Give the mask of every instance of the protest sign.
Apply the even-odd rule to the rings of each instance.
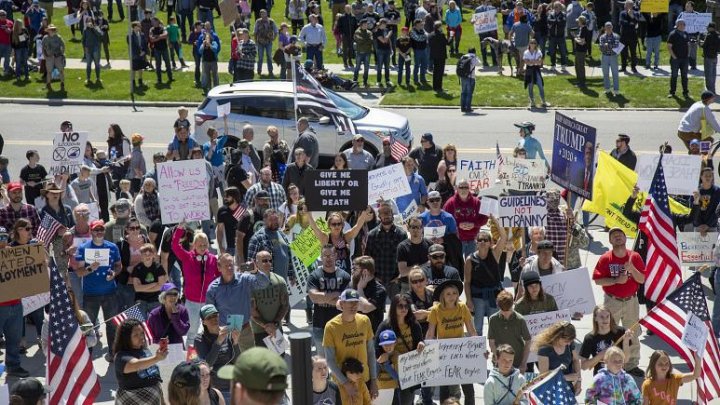
[[[562,272],[541,277],[541,280],[544,292],[553,296],[557,304],[558,309],[567,309],[574,313],[591,314],[596,304],[591,283],[589,272],[587,268],[582,267],[577,269]]]
[[[571,321],[570,311],[567,309],[561,309],[563,310],[525,315],[523,316],[529,329],[530,334],[533,338],[553,324],[563,321]],[[531,351],[528,358],[528,363],[537,361],[537,351]]]
[[[217,104],[217,109],[216,107],[217,114],[219,118],[224,117],[229,115],[231,110],[231,104],[232,103],[229,102],[222,104]]]
[[[682,265],[691,266],[707,264],[714,264],[713,251],[718,238],[718,232],[708,232],[704,237],[698,232],[677,232],[677,240],[679,257]]]
[[[293,254],[298,257],[305,266],[309,267],[320,255],[322,246],[311,227],[307,227],[299,234],[298,234],[290,244],[290,248]],[[329,233],[329,228],[324,218],[316,218],[315,221],[318,226],[324,233]]]
[[[407,195],[412,192],[403,167],[401,163],[400,163],[373,170],[368,172],[367,199],[367,204],[374,204],[380,199],[386,200]]]
[[[383,405],[392,404],[395,392],[395,389],[378,389],[378,397],[372,401],[373,405]]]
[[[223,24],[226,26],[230,26],[235,20],[238,15],[238,10],[236,2],[232,0],[224,0],[218,4],[220,11],[221,16],[223,20]]]
[[[662,161],[668,195],[691,195],[698,189],[698,183],[687,179],[699,179],[701,168],[701,156],[697,155],[664,154]],[[638,175],[637,185],[641,190],[648,191],[655,173],[660,156],[659,152],[656,154],[639,154],[635,170]]]
[[[495,159],[482,160],[476,159],[459,159],[457,167],[457,179],[466,179],[469,184],[471,193],[484,190],[494,187],[497,176],[497,163]]]
[[[84,260],[86,264],[91,264],[97,262],[101,266],[109,266],[110,258],[110,249],[98,249],[86,248],[85,253]]]
[[[642,0],[640,11],[643,13],[654,13],[658,14],[663,13],[667,13],[669,9],[669,2],[666,0]]]
[[[472,21],[475,33],[478,34],[489,32],[497,30],[497,10],[493,8],[488,11],[481,12],[473,14]]]
[[[368,188],[368,171],[364,170],[309,170],[304,173],[305,200],[309,211],[325,211],[329,210],[342,211],[358,211],[366,209],[368,205],[366,199]]]
[[[685,31],[689,34],[700,33],[706,33],[708,24],[712,21],[712,13],[683,13],[683,19],[686,23],[686,27]]]
[[[289,343],[280,329],[276,329],[276,334],[272,337],[268,335],[263,340],[264,344],[265,342],[266,347],[278,354],[284,354],[289,348]]]
[[[65,15],[63,18],[64,22],[66,26],[71,26],[79,23],[81,19],[81,16],[75,13],[70,13],[72,14]]]
[[[44,293],[38,294],[27,297],[23,297],[21,301],[23,308],[23,316],[27,315],[38,309],[39,309],[50,303],[50,295],[49,291]]]
[[[499,198],[498,207],[498,219],[502,227],[518,227],[545,226],[547,222],[547,211],[545,198],[541,196],[529,195],[525,196],[505,196]]]
[[[502,187],[507,190],[532,191],[542,191],[546,189],[546,179],[547,169],[545,161],[541,159],[521,159],[506,157],[502,165],[499,165],[498,174],[498,179]]]
[[[418,215],[417,208],[417,204],[414,199],[410,202],[410,203],[400,215],[403,223],[405,223],[410,219]]]
[[[425,226],[423,229],[424,238],[431,240],[442,238],[445,236],[446,228],[445,224],[440,226]]]
[[[186,160],[161,163],[157,164],[158,188],[162,224],[174,224],[184,221],[198,221],[210,219],[209,195],[209,178],[205,164],[205,160]]]
[[[88,132],[79,132],[60,132],[56,133],[53,142],[52,160],[49,171],[51,175],[66,174],[74,174],[80,172],[80,167],[84,161],[84,154],[88,136]]]
[[[712,143],[711,141],[700,141],[700,152],[703,153],[709,153]]]
[[[292,308],[306,297],[307,293],[307,280],[311,271],[310,266],[305,266],[301,260],[296,255],[292,254],[291,257],[293,264],[295,276],[295,284],[287,283],[289,298],[289,302],[290,308]]]
[[[430,378],[422,383],[422,387],[429,386],[443,386],[457,384],[478,383],[483,384],[487,377],[487,360],[484,356],[486,349],[486,337],[467,337],[463,338],[445,339],[435,340],[425,346],[438,345],[438,363],[441,367],[441,373],[435,373],[433,378]]]
[[[0,249],[0,295],[3,301],[8,301],[47,292],[49,291],[49,278],[44,247],[39,244],[32,244]]]
[[[479,213],[487,216],[492,215],[497,218],[499,214],[499,204],[498,200],[489,197],[485,197],[481,199]]]
[[[89,220],[91,223],[92,221],[100,219],[100,217],[99,206],[97,202],[96,202],[87,203],[90,213]]]
[[[585,199],[592,199],[592,188],[595,158],[596,129],[557,112],[555,117],[552,166],[551,167],[551,176],[553,181],[562,187],[566,188]]]
[[[704,322],[691,311],[688,311],[686,321],[681,338],[682,344],[692,351],[697,353],[701,357],[702,357],[709,332],[709,328]]]

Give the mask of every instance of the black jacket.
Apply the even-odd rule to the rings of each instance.
[[[703,56],[706,58],[716,58],[718,53],[720,50],[720,36],[717,31],[713,30],[708,32],[706,36],[702,46],[703,50]]]
[[[447,59],[447,51],[448,41],[446,36],[442,31],[438,30],[433,32],[428,35],[429,51],[430,59],[439,60],[443,60]]]
[[[338,20],[338,26],[343,38],[353,38],[354,34],[358,27],[358,23],[357,20],[352,13],[348,14],[343,14]]]

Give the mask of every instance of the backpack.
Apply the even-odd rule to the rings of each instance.
[[[472,71],[472,57],[469,53],[461,57],[458,61],[456,67],[456,75],[461,78],[466,78],[470,76]]]

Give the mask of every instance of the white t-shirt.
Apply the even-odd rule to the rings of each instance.
[[[524,51],[523,55],[523,59],[533,61],[542,60],[543,56],[542,52],[540,50],[536,50],[532,52],[528,49]]]

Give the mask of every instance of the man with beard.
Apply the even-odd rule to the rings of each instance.
[[[0,208],[0,226],[6,229],[11,229],[18,218],[26,218],[31,222],[33,229],[33,237],[38,229],[40,224],[40,220],[37,212],[34,206],[23,203],[23,187],[21,183],[17,182],[12,182],[7,185],[7,193],[10,203],[4,207]]]
[[[455,280],[461,280],[459,271],[455,268],[445,264],[445,258],[446,256],[444,247],[439,244],[433,244],[428,250],[428,256],[429,262],[422,266],[422,269],[427,279],[428,288],[434,291],[435,287],[450,279]]]
[[[216,235],[220,254],[227,253],[235,257],[236,248],[234,235],[236,233],[238,222],[244,210],[240,205],[241,195],[239,190],[234,187],[228,187],[225,191],[223,199],[223,206],[218,209],[216,220]]]
[[[124,236],[125,228],[130,219],[132,203],[128,199],[122,198],[114,203],[115,215],[105,226],[106,230],[105,235],[106,240],[117,244]],[[146,230],[144,226],[140,225],[142,234],[146,234]]]
[[[376,331],[384,318],[385,306],[387,295],[385,288],[378,281],[375,277],[375,264],[373,258],[369,256],[360,256],[354,260],[353,270],[351,277],[351,286],[357,290],[360,296],[358,311],[364,314],[370,318],[373,331]]]
[[[428,253],[429,249],[432,244],[429,240],[425,239],[423,233],[422,221],[417,217],[411,217],[407,222],[407,227],[409,232],[410,238],[405,240],[398,245],[397,254],[399,277],[402,292],[408,292],[410,288],[408,281],[408,274],[413,266],[421,266],[427,263]]]
[[[295,161],[291,164],[287,165],[285,173],[282,180],[282,185],[285,190],[287,190],[290,184],[295,184],[298,188],[301,195],[305,195],[305,185],[304,176],[307,171],[314,170],[313,166],[307,164],[307,156],[303,148],[298,148],[294,150]]]
[[[282,185],[272,181],[272,170],[268,167],[260,169],[260,181],[249,188],[244,198],[244,202],[246,206],[250,206],[254,198],[256,198],[256,194],[264,192],[269,200],[269,207],[277,210],[287,199]]]
[[[380,219],[380,224],[369,232],[366,247],[365,254],[375,259],[376,276],[386,288],[388,293],[391,297],[400,292],[399,276],[397,254],[398,245],[403,241],[407,239],[407,235],[405,231],[395,226],[392,207],[387,203],[382,203],[378,211],[378,215]]]
[[[292,263],[288,237],[284,233],[279,230],[280,226],[280,222],[278,213],[275,209],[269,208],[263,212],[264,227],[257,230],[250,239],[247,251],[247,257],[254,258],[259,251],[266,250],[272,254],[272,271],[287,281],[289,277],[294,277],[294,267]]]
[[[263,226],[263,219],[265,210],[269,209],[270,199],[268,194],[265,190],[258,192],[255,196],[255,202],[254,206],[243,214],[238,223],[235,235],[236,239],[235,241],[236,253],[235,257],[238,264],[246,262],[246,257],[254,257],[247,255],[249,242],[256,230]]]

